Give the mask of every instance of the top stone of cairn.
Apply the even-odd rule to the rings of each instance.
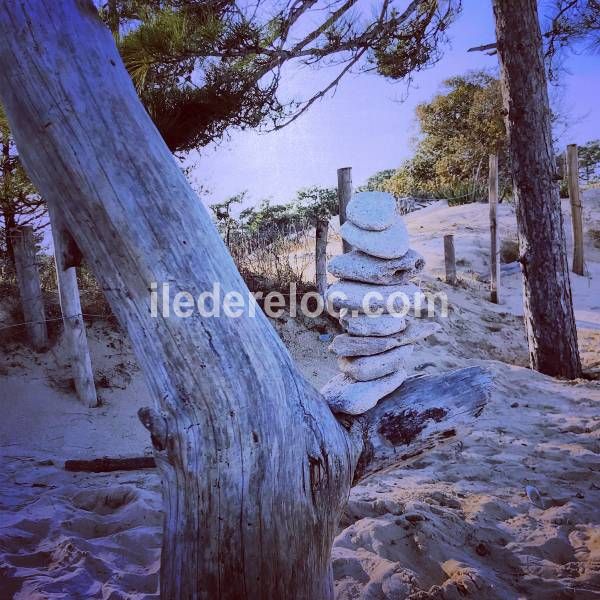
[[[358,227],[365,230],[372,231],[382,231],[387,229],[394,224],[396,213],[396,201],[389,193],[381,192],[361,192],[354,194],[347,206],[346,212],[348,220]]]

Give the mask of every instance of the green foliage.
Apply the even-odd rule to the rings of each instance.
[[[378,172],[368,178],[365,184],[357,188],[357,192],[368,191],[390,191],[388,188],[390,179],[395,175],[396,171],[395,169],[387,169]]]
[[[600,140],[594,140],[588,142],[584,145],[578,147],[579,169],[579,175],[581,179],[587,183],[594,183],[600,179]]]
[[[8,264],[12,264],[13,260],[12,244],[9,236],[8,231],[17,225],[39,225],[41,219],[45,213],[45,204],[34,188],[25,171],[19,158],[14,140],[3,108],[0,105],[0,249],[0,253],[8,256]]]
[[[328,220],[333,216],[339,214],[339,206],[337,194],[337,189],[329,188],[321,188],[317,186],[300,190],[297,194],[296,207],[300,216],[303,216],[312,221],[317,220]]]
[[[439,59],[439,47],[445,38],[445,29],[455,16],[460,5],[460,0],[417,0],[408,6],[399,0],[385,0],[377,12],[361,14],[355,10],[355,2],[314,2],[270,3],[260,0],[256,3],[238,4],[233,0],[109,0],[99,8],[101,16],[114,33],[126,66],[149,113],[172,151],[186,151],[220,139],[229,128],[281,127],[293,120],[335,88],[350,69],[366,72],[376,70],[388,77],[403,78]],[[337,65],[338,71],[329,82],[304,99],[280,100],[279,90],[285,67],[291,64],[314,67]]]
[[[426,196],[453,199],[458,202],[485,198],[487,193],[488,155],[499,153],[501,190],[509,185],[507,148],[505,129],[502,116],[502,103],[499,81],[487,73],[479,71],[448,79],[443,84],[442,92],[434,97],[430,102],[419,105],[416,110],[420,131],[414,157],[404,163],[384,184],[386,190],[398,196]]]

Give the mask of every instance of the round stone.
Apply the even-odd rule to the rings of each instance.
[[[382,231],[371,231],[359,228],[354,223],[347,221],[341,226],[340,231],[342,238],[355,248],[369,255],[385,259],[396,259],[405,255],[409,249],[409,237],[407,229],[403,221],[399,216],[395,216],[394,221],[390,227]]]
[[[396,213],[396,200],[388,193],[376,191],[370,192],[361,192],[354,194],[347,206],[346,213],[347,218],[359,228],[372,231],[382,231],[389,228],[393,225]]]

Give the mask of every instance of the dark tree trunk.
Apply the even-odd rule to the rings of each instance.
[[[536,0],[493,0],[502,89],[516,204],[520,251],[524,285],[524,308],[531,367],[548,375],[576,378],[581,374],[564,233],[558,186],[554,179],[555,165],[548,94]]]
[[[453,375],[451,384],[425,378],[412,388],[410,406],[402,405],[402,393],[383,401],[378,413],[338,422],[321,396],[301,375],[263,313],[247,311],[239,317],[204,317],[198,310],[186,318],[152,312],[152,284],[170,283],[171,295],[184,290],[196,298],[219,282],[223,294],[234,291],[247,298],[249,294],[204,206],[199,202],[140,102],[108,31],[101,23],[91,2],[83,0],[0,0],[0,94],[27,171],[38,189],[55,206],[101,284],[114,313],[129,336],[138,361],[147,378],[155,407],[140,411],[141,422],[149,429],[162,482],[165,512],[161,572],[161,594],[164,599],[244,600],[248,599],[329,600],[334,595],[330,556],[331,546],[359,458],[362,472],[377,470],[373,461],[390,461],[411,453],[412,442],[436,434],[447,440],[445,418],[450,419],[452,431],[481,411],[490,381],[478,368]],[[381,431],[377,421],[389,414],[395,415],[390,432],[400,429],[407,414],[420,425],[375,444],[369,442],[370,431]],[[452,391],[437,403],[431,388]],[[425,388],[426,403],[419,403],[419,389]]]

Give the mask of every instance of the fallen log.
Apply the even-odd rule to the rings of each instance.
[[[491,384],[491,374],[479,367],[469,367],[441,374],[416,376],[409,379],[397,390],[380,401],[373,409],[362,415],[355,417],[339,415],[338,419],[349,430],[361,449],[354,477],[354,484],[372,474],[400,466],[447,440],[455,439],[480,415],[488,400]],[[64,470],[96,473],[156,468],[155,458],[149,456],[118,458],[105,457],[88,460],[66,460]]]
[[[130,457],[118,458],[104,457],[88,460],[69,460],[65,461],[64,467],[66,471],[77,472],[88,472],[97,473],[119,471],[127,471],[153,468],[157,467],[153,456],[141,456],[139,457]]]
[[[481,413],[489,398],[491,383],[491,374],[480,367],[470,367],[435,375],[422,375],[408,379],[400,388],[380,401],[376,406],[365,414],[341,421],[350,429],[351,434],[363,444],[355,472],[353,484],[375,473],[398,467],[406,463],[450,439],[458,439]]]

